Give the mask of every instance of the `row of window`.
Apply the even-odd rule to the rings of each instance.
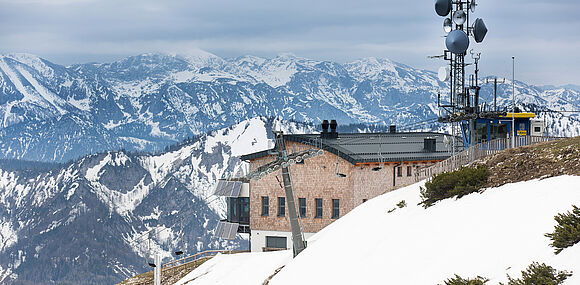
[[[315,198],[315,209],[314,218],[323,218],[323,198]],[[285,197],[277,197],[278,206],[277,217],[284,217],[286,210],[286,204]],[[332,213],[331,218],[336,219],[340,217],[340,199],[332,199]],[[306,198],[299,198],[298,201],[299,216],[302,218],[305,218],[307,214]],[[261,216],[269,216],[269,196],[261,196],[262,203],[262,207]]]
[[[407,171],[406,172],[407,176],[412,176],[412,166],[407,166],[406,169]],[[400,167],[397,167],[397,175],[398,177],[402,177],[403,176],[402,173],[402,167],[398,166]]]

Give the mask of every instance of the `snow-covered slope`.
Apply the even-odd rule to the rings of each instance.
[[[87,156],[68,164],[42,168],[20,167],[18,161],[0,164],[0,217],[0,283],[29,282],[36,284],[60,283],[81,284],[111,284],[147,270],[145,259],[150,249],[161,254],[165,262],[171,260],[174,250],[180,247],[180,222],[183,218],[185,253],[189,254],[208,249],[244,249],[248,243],[240,238],[234,241],[221,240],[213,235],[218,220],[225,217],[225,202],[211,195],[217,179],[229,176],[246,168],[237,156],[266,149],[274,126],[289,132],[311,132],[310,127],[274,119],[254,118],[224,129],[220,129],[178,145],[174,145],[164,152],[155,154],[130,153],[122,151],[106,152]]]
[[[555,214],[570,211],[573,205],[580,205],[579,176],[561,176],[540,180],[535,180],[510,184],[465,196],[458,200],[450,199],[444,200],[427,209],[417,205],[420,200],[419,188],[423,183],[415,184],[380,196],[361,205],[308,240],[308,248],[293,260],[289,260],[286,255],[280,254],[276,260],[270,260],[271,256],[254,256],[246,260],[242,266],[247,269],[245,274],[252,275],[252,268],[274,268],[263,263],[285,264],[284,268],[269,281],[270,285],[285,284],[440,284],[457,274],[465,278],[483,276],[490,279],[489,284],[507,283],[506,273],[515,278],[533,261],[543,262],[559,270],[567,270],[576,273],[563,284],[580,284],[580,243],[566,249],[556,256],[548,238],[543,235],[553,231]],[[219,263],[213,263],[211,268],[200,268],[184,278],[184,282],[204,272],[204,277],[190,284],[220,284],[218,273],[239,265],[223,260],[234,257],[222,256]],[[397,208],[396,203],[406,200],[407,207]],[[260,281],[237,284],[261,284]],[[269,275],[257,272],[257,276]],[[389,214],[391,208],[397,209]]]
[[[436,103],[438,90],[447,90],[445,83],[438,81],[435,72],[416,69],[387,59],[367,58],[344,64],[298,57],[291,54],[283,54],[271,59],[248,56],[231,59],[224,59],[203,50],[186,55],[142,54],[110,63],[81,64],[68,67],[61,66],[29,54],[0,55],[0,158],[13,158],[42,161],[67,161],[87,154],[116,149],[154,151],[187,138],[232,125],[249,118],[260,116],[271,116],[317,124],[323,119],[337,119],[339,124],[360,123],[388,125],[395,122],[398,126],[437,117]],[[544,89],[516,81],[517,102],[525,110],[580,110],[580,92],[572,89],[560,88]],[[548,115],[547,120],[552,135],[580,133],[580,118],[574,113],[569,113],[566,120],[558,120],[558,114]],[[511,94],[510,81],[499,85],[499,103],[503,106],[510,103]],[[481,90],[483,101],[492,102],[492,83],[487,83]],[[440,126],[427,126],[434,130]]]

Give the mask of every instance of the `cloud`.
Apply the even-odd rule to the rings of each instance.
[[[198,47],[221,56],[229,57],[250,54],[269,57],[282,52],[293,52],[301,56],[342,62],[366,56],[385,57],[421,68],[436,69],[442,62],[426,59],[427,55],[440,54],[443,48],[442,18],[435,14],[432,0],[409,1],[379,0],[346,1],[342,0],[290,1],[246,0],[185,1],[129,0],[118,1],[106,0],[20,0],[16,1],[0,0],[3,8],[0,12],[0,36],[3,52],[30,52],[65,64],[94,61],[108,61],[144,52],[177,52]],[[545,84],[579,83],[580,71],[573,70],[570,63],[579,63],[580,57],[571,46],[580,41],[580,18],[576,17],[580,10],[580,3],[575,0],[563,1],[516,0],[510,1],[486,0],[480,2],[474,16],[484,18],[489,31],[484,43],[472,46],[483,52],[482,63],[490,74],[504,72],[506,64],[503,59],[515,54],[523,61],[544,62],[543,58],[549,55],[550,59],[535,73],[534,68],[530,69],[523,80]],[[558,74],[557,70],[568,70],[568,74]]]

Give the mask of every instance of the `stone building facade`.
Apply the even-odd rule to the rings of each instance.
[[[287,153],[302,149],[323,149],[322,155],[309,158],[300,163],[293,164],[289,167],[294,188],[296,205],[301,216],[302,228],[306,239],[366,201],[401,186],[413,184],[416,169],[445,159],[450,156],[444,144],[444,134],[432,133],[341,134],[335,133],[334,136],[314,135],[290,135],[284,136]],[[258,179],[249,181],[250,219],[249,223],[251,251],[262,251],[291,248],[292,244],[289,219],[280,169]],[[276,159],[276,154],[271,150],[241,156],[250,163],[250,169],[254,170],[263,165]]]

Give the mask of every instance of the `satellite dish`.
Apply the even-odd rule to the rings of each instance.
[[[454,22],[458,25],[462,25],[465,23],[466,19],[466,13],[462,10],[458,10],[453,13],[453,22]]]
[[[447,18],[446,17],[443,24],[444,30],[447,34],[448,33],[452,30],[452,23],[451,19]]]
[[[448,136],[444,136],[444,137],[443,141],[445,146],[448,147],[451,145],[451,141],[449,137]]]
[[[471,12],[475,12],[475,8],[477,5],[475,1],[476,0],[471,0],[469,7],[471,11]]]
[[[445,82],[449,80],[449,70],[447,66],[443,66],[439,68],[438,73],[438,79],[443,82]]]
[[[467,35],[464,31],[460,30],[455,30],[451,32],[450,32],[446,38],[445,43],[448,50],[455,54],[461,54],[465,52],[469,46],[469,39]]]
[[[450,13],[452,4],[451,0],[436,0],[435,3],[435,10],[438,15],[441,16],[445,17],[446,16]]]
[[[477,18],[473,26],[473,36],[476,42],[478,43],[482,42],[488,30],[487,29],[482,19],[481,18]]]

